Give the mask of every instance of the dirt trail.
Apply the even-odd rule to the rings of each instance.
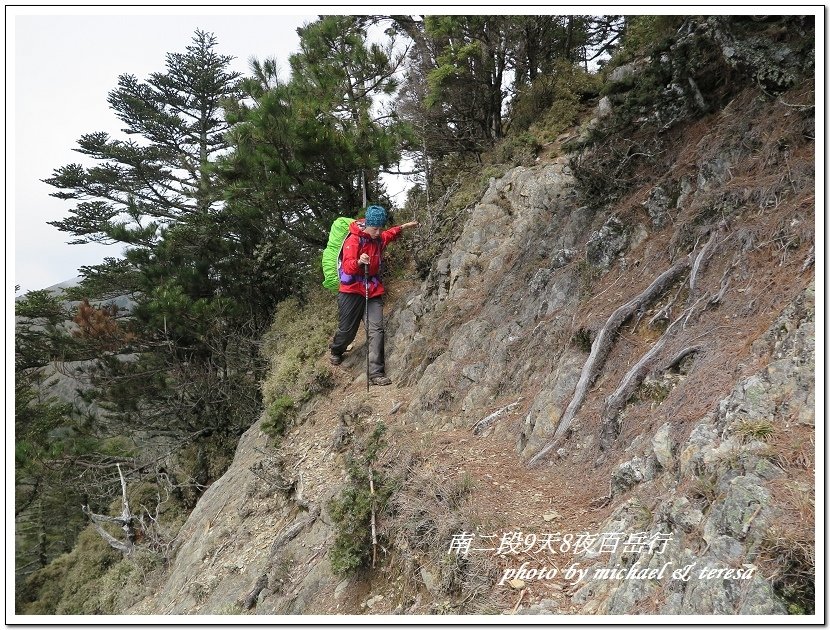
[[[296,458],[303,470],[303,497],[311,501],[324,500],[331,488],[344,482],[347,474],[336,461],[337,449],[331,446],[341,428],[340,417],[344,410],[369,407],[371,416],[357,422],[373,423],[381,419],[387,426],[385,437],[389,448],[419,453],[424,466],[436,466],[460,479],[466,475],[472,484],[469,507],[480,527],[469,553],[478,554],[501,572],[527,562],[529,567],[556,567],[561,571],[576,559],[571,549],[563,552],[559,536],[572,535],[574,540],[582,533],[597,533],[598,524],[607,516],[608,509],[586,504],[586,498],[607,495],[607,478],[597,470],[563,469],[567,464],[553,461],[530,469],[517,453],[515,438],[526,411],[520,404],[498,417],[490,428],[476,436],[472,427],[437,429],[407,422],[405,411],[414,401],[412,388],[398,386],[393,373],[391,386],[372,386],[366,391],[365,358],[365,334],[361,329],[341,366],[331,367],[335,385],[328,395],[313,402],[305,412],[306,421],[290,432],[291,439],[285,441],[287,461]],[[544,599],[569,594],[566,580],[557,579],[528,582],[524,595],[503,585],[506,599],[522,598],[523,607]],[[552,535],[554,540],[549,549],[542,549],[544,540]],[[321,366],[329,364],[326,355],[318,359]],[[566,602],[561,611],[570,612]]]

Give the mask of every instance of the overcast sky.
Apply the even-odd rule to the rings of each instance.
[[[172,7],[15,7],[6,7],[6,169],[6,249],[7,279],[22,286],[19,294],[74,278],[80,266],[100,263],[107,256],[120,257],[123,246],[68,245],[69,236],[46,223],[66,218],[73,203],[48,196],[57,190],[40,181],[51,176],[54,169],[73,162],[82,162],[86,158],[73,150],[82,134],[100,130],[116,135],[122,124],[109,109],[106,99],[121,73],[131,73],[144,81],[151,72],[165,71],[165,53],[184,51],[197,28],[214,33],[218,40],[217,52],[234,56],[233,69],[247,73],[249,58],[277,57],[287,77],[287,57],[299,47],[295,28],[315,19],[317,7]],[[747,13],[752,7],[706,7],[717,12]],[[458,12],[459,7],[432,7],[425,12]],[[527,5],[507,10],[527,13]],[[556,7],[563,13],[573,12],[574,7]],[[631,13],[630,7],[615,7],[615,11]],[[638,6],[636,13],[655,12]],[[470,12],[479,13],[483,7],[470,7]],[[550,12],[550,7],[540,7],[542,13]],[[346,12],[328,7],[327,12]]]
[[[59,167],[85,158],[73,150],[82,134],[97,131],[116,133],[123,126],[106,104],[108,92],[116,87],[119,74],[130,73],[144,81],[151,72],[164,71],[166,52],[184,52],[196,29],[214,33],[218,39],[217,53],[234,56],[233,69],[247,73],[249,58],[277,57],[287,77],[287,57],[299,47],[295,28],[317,18],[311,11],[305,15],[279,15],[276,8],[178,7],[163,14],[164,8],[60,7],[7,9],[7,251],[14,250],[13,282],[22,286],[19,293],[42,288],[76,277],[79,266],[100,263],[105,256],[121,256],[122,246],[67,245],[70,235],[46,224],[66,217],[73,203],[48,196],[57,190],[41,181]]]

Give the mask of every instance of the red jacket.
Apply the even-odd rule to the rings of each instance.
[[[346,293],[365,294],[363,266],[358,263],[361,254],[366,253],[370,256],[369,271],[369,297],[373,298],[384,294],[384,288],[379,276],[382,252],[388,244],[398,238],[402,230],[401,226],[396,226],[382,232],[377,239],[373,239],[363,231],[364,224],[362,220],[352,222],[343,246],[341,268],[344,273],[354,277],[353,281],[349,283],[341,281],[339,291]]]

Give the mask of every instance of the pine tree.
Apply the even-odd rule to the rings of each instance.
[[[412,43],[400,112],[417,131],[433,159],[455,152],[480,154],[507,133],[509,120],[505,120],[506,105],[540,79],[550,81],[562,62],[583,64],[612,49],[622,29],[622,20],[617,16],[540,15],[512,16],[497,15],[453,16],[395,16],[386,16],[397,32],[405,33]]]
[[[405,129],[395,118],[376,111],[379,98],[397,89],[396,73],[401,59],[391,54],[391,42],[385,47],[368,43],[363,19],[352,16],[326,16],[300,29],[301,51],[290,57],[291,78],[280,82],[273,62],[260,63],[253,79],[245,83],[247,97],[231,111],[236,124],[230,135],[235,149],[222,166],[229,181],[229,197],[236,206],[262,217],[262,224],[277,233],[285,233],[302,243],[323,247],[333,217],[354,212],[364,204],[364,196],[374,201],[383,201],[383,191],[376,174],[395,165],[400,157],[400,145]]]
[[[216,37],[198,30],[184,52],[167,54],[165,71],[152,73],[145,82],[124,73],[107,100],[122,124],[126,140],[111,137],[107,132],[86,133],[79,141],[78,151],[98,162],[89,168],[75,163],[58,169],[45,181],[59,189],[53,196],[77,202],[66,219],[51,224],[75,237],[74,243],[96,241],[125,243],[124,259],[110,259],[82,270],[86,280],[73,296],[78,298],[127,293],[134,301],[128,331],[113,327],[112,314],[82,306],[78,322],[84,343],[97,347],[97,369],[90,372],[99,405],[120,422],[123,431],[140,427],[146,439],[165,435],[172,441],[186,436],[240,432],[239,416],[249,423],[255,418],[258,403],[257,378],[262,363],[255,350],[255,339],[276,299],[268,286],[251,287],[259,278],[240,279],[235,259],[240,256],[238,222],[230,221],[215,163],[228,146],[225,137],[231,125],[225,118],[224,103],[239,100],[241,75],[228,69],[232,58],[218,53]],[[243,253],[255,257],[255,245]]]
[[[107,96],[110,107],[124,124],[123,133],[142,140],[112,138],[105,130],[81,136],[76,150],[99,163],[88,169],[79,164],[70,164],[55,170],[52,177],[43,181],[61,190],[52,194],[58,198],[78,201],[68,218],[49,223],[75,237],[74,243],[97,242],[122,242],[137,248],[151,248],[163,236],[162,228],[194,214],[209,212],[221,197],[210,163],[227,147],[223,138],[229,127],[221,111],[222,99],[237,95],[240,74],[227,69],[232,58],[215,53],[216,37],[198,30],[184,53],[167,53],[166,72],[154,72],[145,83],[140,81],[132,74],[122,74],[115,89]]]

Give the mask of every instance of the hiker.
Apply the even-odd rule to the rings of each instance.
[[[369,382],[374,385],[389,385],[392,381],[385,374],[383,307],[384,288],[379,275],[382,252],[388,244],[398,238],[403,229],[419,226],[418,222],[413,221],[382,231],[387,219],[385,208],[377,205],[369,205],[363,220],[354,220],[349,227],[349,232],[343,244],[338,297],[338,328],[330,345],[330,363],[338,366],[342,361],[342,355],[355,337],[366,308],[368,313]],[[366,297],[366,272],[368,264],[368,301]]]

